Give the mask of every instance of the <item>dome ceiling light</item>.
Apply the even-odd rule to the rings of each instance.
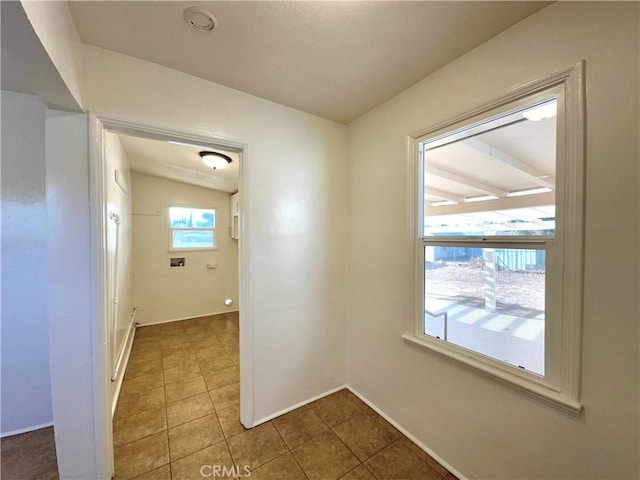
[[[204,9],[199,7],[190,7],[184,10],[184,19],[194,28],[199,31],[207,32],[208,31],[212,31],[216,27],[217,23],[216,19],[211,13]]]
[[[209,167],[215,170],[218,169],[223,169],[228,167],[232,161],[230,157],[224,154],[216,152],[208,151],[200,151],[199,154],[205,164]]]

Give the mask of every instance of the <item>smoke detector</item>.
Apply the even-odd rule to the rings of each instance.
[[[215,18],[211,13],[204,9],[199,7],[190,7],[184,10],[184,18],[191,26],[197,30],[205,32],[213,30],[216,26],[217,22]]]

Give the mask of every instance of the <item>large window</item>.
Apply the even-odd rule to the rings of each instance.
[[[417,286],[417,316],[415,330],[405,338],[504,380],[572,412],[579,412],[579,370],[582,225],[582,115],[580,88],[581,64],[497,102],[415,137],[418,217],[416,232]]]
[[[206,209],[186,207],[169,207],[170,237],[170,250],[199,250],[214,249],[216,246],[215,239],[216,209]]]

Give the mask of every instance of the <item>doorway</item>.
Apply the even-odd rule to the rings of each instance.
[[[203,377],[208,394],[209,386],[221,388],[219,405],[224,405],[224,394],[232,395],[233,388],[216,382],[228,383],[233,377],[231,369],[239,366],[240,407],[236,407],[243,427],[253,427],[251,397],[251,362],[247,361],[251,336],[248,309],[239,307],[249,306],[247,240],[248,155],[246,145],[213,137],[168,131],[101,118],[92,117],[92,187],[96,285],[95,298],[98,344],[105,347],[97,359],[96,371],[103,373],[103,380],[98,387],[103,409],[101,427],[104,433],[104,454],[113,467],[113,445],[125,441],[113,429],[117,403],[132,345],[136,340],[142,345],[154,337],[169,350],[191,339],[200,347],[192,365],[204,362],[211,367],[208,373],[227,369],[220,379]],[[127,214],[118,203],[118,197],[134,196],[136,187],[152,191],[168,191],[169,187],[181,179],[145,170],[144,162],[132,169],[135,173],[131,176],[122,168],[110,164],[107,152],[115,138],[130,150],[150,142],[194,156],[206,151],[218,152],[235,164],[236,188],[229,187],[229,174],[214,177],[218,187],[226,185],[226,190],[216,190],[217,201],[191,202],[184,191],[162,203],[143,200],[132,202],[129,214],[133,224],[140,218],[141,228],[128,231],[124,221]],[[209,305],[181,314],[171,304],[190,302],[172,302],[169,294],[159,291],[143,292],[145,284],[150,290],[166,281],[185,280],[188,274],[198,274],[191,288],[183,281],[177,295],[184,297],[198,288],[207,274],[212,278],[227,268],[221,257],[223,244],[237,249],[237,291],[216,288],[216,297]],[[159,261],[163,267],[145,280],[133,279],[138,282],[136,301],[127,298],[127,294],[119,288],[131,273],[122,265],[127,253],[121,240],[130,234],[133,251],[151,252],[159,249],[158,244],[140,247],[140,242],[159,236],[142,223],[161,223],[166,218],[168,225],[161,237],[163,252]],[[166,417],[149,430],[182,426]],[[189,177],[188,169],[164,164],[166,169]],[[151,373],[158,362],[143,360]],[[212,185],[192,186],[183,189],[204,190]],[[190,380],[175,370],[175,380]],[[148,390],[150,402],[154,402],[151,385]],[[165,381],[162,386],[165,397],[168,389]],[[166,367],[178,358],[168,358]],[[218,312],[211,304],[223,306]],[[136,304],[141,297],[144,308]],[[206,337],[208,330],[214,335]]]

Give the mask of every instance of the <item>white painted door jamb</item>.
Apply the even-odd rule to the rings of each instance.
[[[105,479],[114,474],[110,388],[111,367],[109,357],[109,333],[107,321],[107,266],[106,229],[107,215],[105,185],[105,161],[104,139],[105,131],[159,140],[197,144],[214,149],[218,148],[237,152],[240,158],[239,171],[239,193],[242,212],[239,224],[239,279],[240,311],[240,421],[247,429],[254,426],[253,396],[253,347],[252,312],[248,239],[250,219],[249,202],[249,166],[248,145],[212,136],[165,130],[150,126],[131,123],[90,114],[90,192],[92,223],[93,306],[95,322],[94,348],[96,447],[100,471],[105,472]]]

